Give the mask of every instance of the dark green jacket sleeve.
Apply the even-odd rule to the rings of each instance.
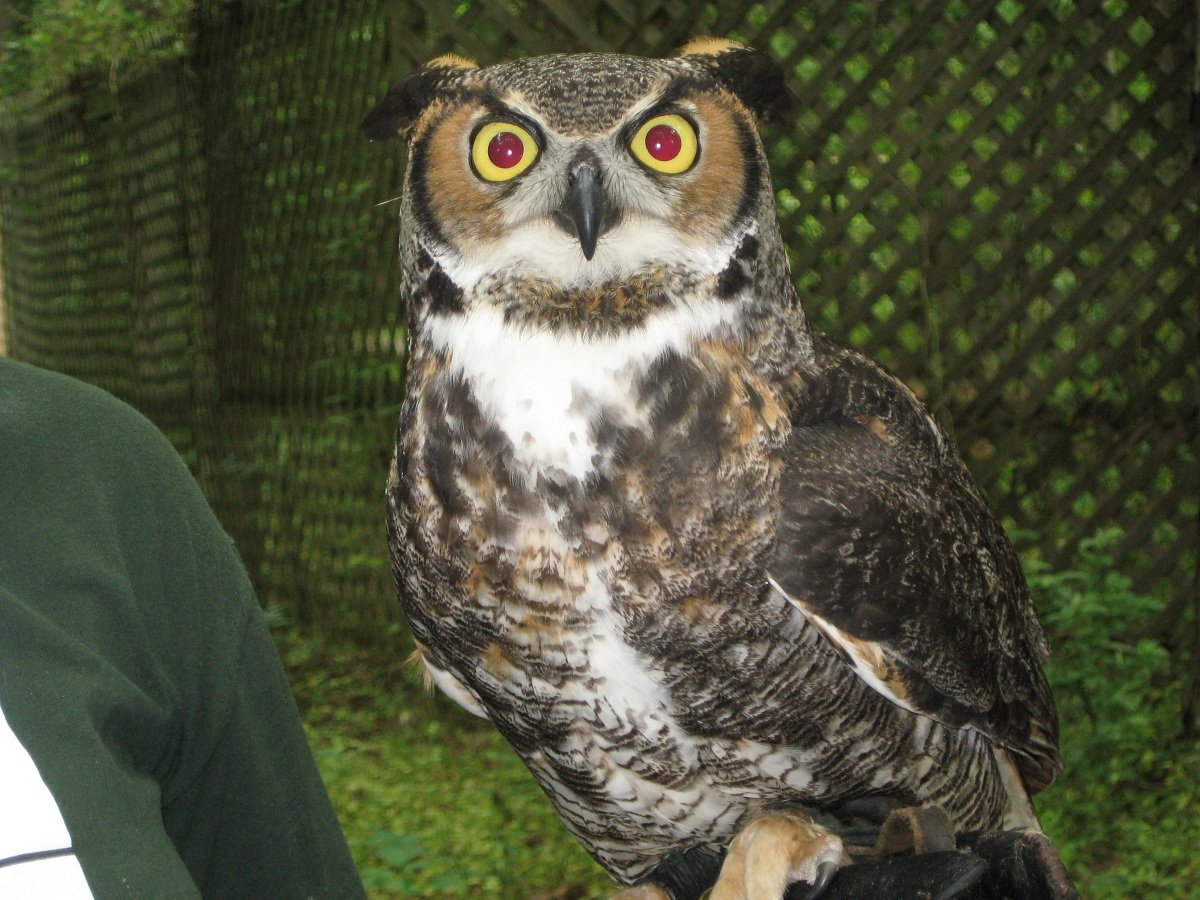
[[[97,898],[361,898],[362,887],[307,745],[293,699],[239,558],[179,457],[151,424],[112,396],[68,378],[0,359],[0,706],[57,800],[90,888]]]

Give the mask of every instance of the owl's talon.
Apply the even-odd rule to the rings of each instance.
[[[774,900],[783,897],[788,885],[806,881],[812,885],[805,898],[816,898],[826,890],[840,866],[849,860],[840,838],[796,809],[781,809],[764,814],[753,820],[740,832],[731,844],[717,881],[710,895],[711,900]]]
[[[818,864],[816,877],[812,886],[805,896],[805,900],[814,900],[824,893],[831,883],[833,878],[841,867],[837,861],[827,860]]]

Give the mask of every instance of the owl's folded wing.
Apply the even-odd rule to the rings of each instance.
[[[1056,711],[1041,665],[1048,651],[1014,550],[971,479],[952,443],[945,438],[908,389],[864,356],[821,337],[815,363],[804,375],[782,478],[778,554],[770,572],[773,583],[818,628],[862,679],[897,704],[953,726],[976,728],[1012,751],[1031,794],[1047,786],[1059,770]]]

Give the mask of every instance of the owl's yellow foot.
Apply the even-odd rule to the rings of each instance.
[[[670,900],[670,896],[664,889],[654,885],[644,885],[624,889],[613,896],[610,900]]]
[[[850,861],[839,837],[816,823],[800,811],[783,809],[764,814],[751,821],[737,836],[730,847],[716,884],[710,895],[711,900],[780,900],[789,884],[802,881],[813,885],[807,897],[813,898],[823,891],[839,867]]]

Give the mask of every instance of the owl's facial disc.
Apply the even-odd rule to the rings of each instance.
[[[764,169],[751,115],[722,89],[707,82],[665,78],[623,110],[614,109],[601,121],[556,117],[550,98],[510,89],[492,91],[486,83],[456,99],[430,106],[414,134],[409,176],[412,206],[425,247],[458,289],[471,293],[480,285],[537,281],[551,289],[582,290],[677,272],[696,278],[715,277],[727,268],[747,229],[753,229]]]

